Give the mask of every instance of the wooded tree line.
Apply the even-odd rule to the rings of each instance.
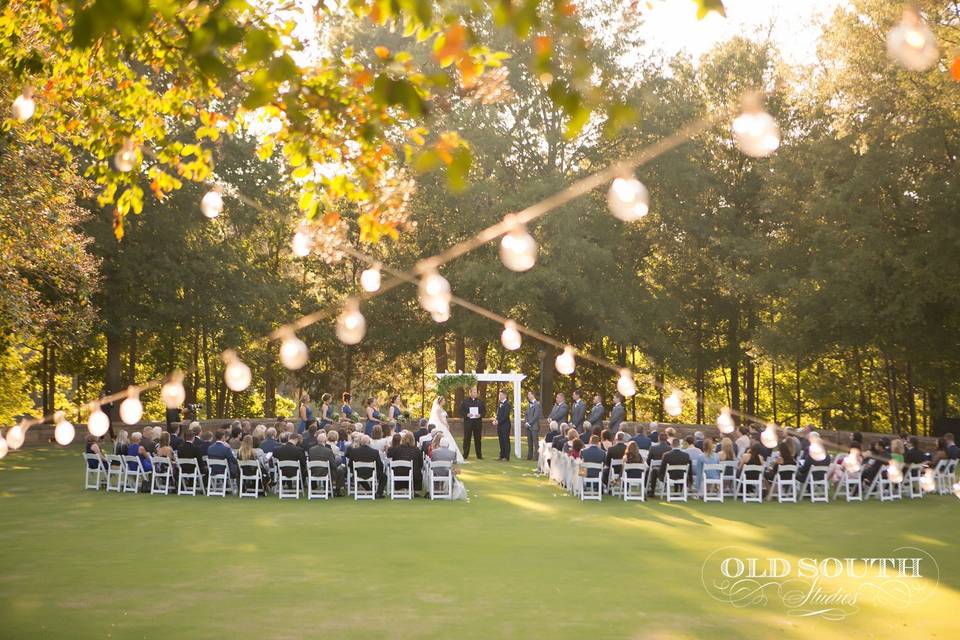
[[[552,213],[530,230],[541,247],[536,268],[520,274],[505,270],[491,244],[443,268],[456,294],[685,393],[683,421],[712,422],[721,405],[785,424],[815,423],[826,428],[926,431],[934,418],[955,414],[960,389],[960,292],[957,288],[960,223],[955,175],[960,131],[956,83],[943,68],[919,75],[898,69],[884,54],[884,33],[899,18],[899,8],[881,0],[857,0],[831,18],[820,44],[820,62],[808,68],[789,67],[770,44],[735,38],[696,61],[681,57],[657,62],[639,54],[628,23],[602,24],[606,2],[585,3],[581,19],[609,36],[593,38],[589,54],[611,99],[632,106],[638,116],[616,136],[605,135],[613,114],[594,115],[573,139],[565,135],[565,115],[536,71],[523,63],[535,45],[493,40],[490,45],[515,54],[507,63],[512,99],[491,105],[459,98],[437,113],[435,127],[457,131],[471,143],[470,186],[455,194],[440,175],[419,175],[411,212],[415,227],[394,241],[361,244],[359,227],[350,227],[351,242],[395,266],[407,267],[571,182],[737,100],[745,89],[761,86],[784,135],[780,150],[770,159],[750,160],[733,147],[727,122],[637,171],[653,197],[650,216],[629,226],[611,217],[599,192]],[[580,361],[573,377],[555,373],[553,350],[526,339],[519,352],[507,352],[499,345],[500,326],[455,308],[450,321],[438,326],[419,307],[411,287],[401,287],[364,304],[369,334],[356,348],[337,343],[330,322],[312,326],[300,335],[312,349],[309,365],[292,375],[277,363],[276,346],[255,341],[273,327],[319,307],[340,305],[365,265],[291,256],[288,242],[297,224],[297,192],[284,177],[284,161],[256,159],[256,139],[223,137],[215,147],[218,174],[276,214],[269,217],[229,199],[224,217],[204,220],[196,206],[205,189],[188,185],[157,202],[147,197],[142,216],[129,216],[123,241],[113,241],[113,212],[99,208],[76,171],[7,136],[1,158],[4,176],[23,187],[4,190],[1,213],[4,254],[22,255],[25,242],[36,251],[9,271],[32,297],[18,303],[45,313],[17,312],[15,287],[4,288],[4,331],[7,398],[32,396],[38,411],[94,396],[179,368],[187,370],[187,401],[201,403],[210,416],[288,413],[296,393],[352,390],[356,398],[399,391],[416,414],[434,386],[434,371],[517,369],[548,403],[557,390],[614,393],[614,374]],[[40,206],[63,219],[56,229],[22,230],[21,218],[31,207],[26,185],[65,197],[77,207]],[[254,371],[254,384],[243,394],[225,389],[218,353],[236,347]],[[956,9],[930,1],[923,6],[944,49],[960,40]],[[649,384],[627,403],[636,419],[664,420],[662,394]],[[397,36],[366,29],[344,30],[330,46],[364,48]],[[19,175],[24,153],[51,170],[44,176]],[[143,397],[149,415],[162,411],[155,393]],[[3,405],[8,417],[25,406]],[[472,29],[487,33],[481,20]]]

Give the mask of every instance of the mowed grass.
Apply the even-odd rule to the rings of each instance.
[[[0,555],[0,638],[322,638],[832,638],[956,638],[960,632],[955,614],[960,608],[960,555],[956,551],[960,503],[954,496],[928,497],[918,502],[814,505],[625,503],[615,500],[583,504],[534,474],[531,462],[471,462],[462,475],[471,492],[471,502],[390,502],[246,500],[109,494],[82,490],[80,448],[48,448],[13,452],[0,462],[0,508],[3,546]],[[896,547],[916,546],[932,554],[939,564],[940,581],[931,598],[903,609],[861,601],[860,611],[843,622],[786,616],[782,605],[737,609],[708,597],[701,584],[701,566],[712,551],[734,544],[759,557],[891,556]]]

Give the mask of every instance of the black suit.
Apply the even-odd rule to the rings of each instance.
[[[377,484],[377,488],[376,497],[383,497],[386,483],[386,476],[383,463],[379,452],[375,449],[367,445],[363,445],[348,449],[346,455],[351,465],[357,462],[373,462],[376,464]],[[369,480],[370,476],[367,470],[358,477],[362,480]],[[357,473],[354,468],[353,474]]]
[[[512,407],[509,401],[505,400],[498,404],[496,419],[497,425],[497,431],[500,449],[499,459],[509,460],[510,456],[510,416],[512,411]]]
[[[413,464],[412,468],[414,483],[414,490],[419,492],[422,488],[422,475],[423,457],[419,449],[415,447],[407,445],[400,445],[396,447],[392,447],[387,450],[387,458],[393,461],[411,461]],[[397,483],[401,489],[405,489],[405,483]]]
[[[204,454],[201,448],[193,441],[183,441],[177,451],[177,455],[179,460],[190,459],[195,459],[201,474],[206,475],[206,469],[202,459]]]
[[[670,451],[671,447],[666,443],[662,443],[658,442],[650,447],[648,457],[648,464],[656,460],[660,460],[666,452]]]
[[[671,449],[662,455],[659,473],[660,480],[663,481],[666,476],[666,467],[669,465],[686,465],[688,470],[688,482],[692,475],[692,468],[690,456],[686,452],[679,449]],[[675,478],[679,476],[671,476]]]
[[[299,461],[300,465],[300,470],[302,481],[306,482],[307,475],[306,462],[306,452],[300,447],[288,442],[279,447],[274,453],[274,458],[279,461],[288,461],[292,460]],[[292,475],[285,470],[284,475],[288,477]]]
[[[461,407],[461,416],[463,420],[464,430],[463,453],[464,459],[469,459],[471,439],[473,438],[476,443],[477,458],[482,460],[482,449],[481,445],[482,431],[482,420],[485,413],[485,406],[483,401],[479,398],[472,398],[468,397],[463,400]],[[469,418],[471,407],[477,407],[478,418]]]

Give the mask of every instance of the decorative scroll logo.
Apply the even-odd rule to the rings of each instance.
[[[816,617],[833,621],[842,620],[858,612],[862,603],[869,603],[888,608],[905,610],[931,597],[939,582],[939,567],[933,556],[923,550],[913,547],[899,547],[889,557],[804,557],[793,559],[778,556],[758,557],[742,547],[729,546],[718,549],[709,555],[701,569],[701,581],[706,591],[713,598],[737,608],[782,606],[788,615],[800,617]]]

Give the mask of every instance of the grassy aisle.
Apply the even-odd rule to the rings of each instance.
[[[532,474],[531,463],[472,462],[463,474],[472,496],[470,503],[315,501],[242,500],[107,494],[82,491],[80,448],[45,448],[13,453],[0,462],[0,499],[4,551],[0,557],[0,637],[145,638],[262,638],[373,637],[398,638],[770,638],[829,638],[840,633],[863,638],[957,637],[955,614],[960,608],[960,558],[954,546],[960,521],[960,501],[951,496],[894,504],[775,505],[630,503],[616,501],[582,504]],[[931,598],[904,611],[861,602],[860,611],[842,623],[784,616],[782,607],[736,609],[708,597],[700,583],[701,566],[712,551],[735,544],[760,557],[889,556],[897,546],[919,546],[939,562],[941,581]]]

